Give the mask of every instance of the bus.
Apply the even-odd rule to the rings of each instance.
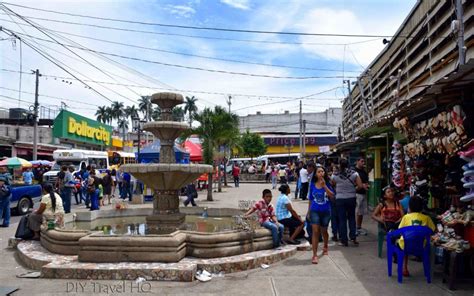
[[[119,151],[108,151],[108,156],[111,167],[112,168],[118,169],[121,165],[126,164],[130,164],[137,163],[135,155],[135,153]]]
[[[94,166],[98,174],[103,174],[109,168],[109,164],[108,153],[103,151],[94,151],[74,149],[68,150],[57,150],[53,152],[53,157],[55,161],[53,166],[50,171],[46,172],[43,176],[43,183],[48,184],[54,184],[56,181],[58,173],[63,165],[70,167],[71,165],[75,167],[75,172],[80,170],[82,165],[89,166],[89,165]]]

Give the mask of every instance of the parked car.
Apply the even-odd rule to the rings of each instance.
[[[41,199],[42,193],[42,189],[41,185],[14,185],[11,187],[12,191],[10,202],[11,200],[10,208],[15,210],[18,215],[24,215],[28,213],[33,207],[35,202],[37,202]]]

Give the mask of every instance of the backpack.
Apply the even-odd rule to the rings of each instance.
[[[29,215],[24,215],[20,220],[20,221],[18,224],[17,231],[16,229],[15,237],[18,238],[26,240],[31,239],[34,235],[33,231],[28,227],[28,223]]]

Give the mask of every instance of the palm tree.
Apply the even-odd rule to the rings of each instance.
[[[194,115],[195,115],[198,110],[196,103],[197,99],[194,96],[190,97],[186,96],[185,106],[184,109],[184,113],[188,113],[189,126],[192,127],[192,123]]]
[[[120,130],[122,131],[122,135],[123,147],[125,147],[125,143],[126,131],[127,131],[129,126],[128,125],[128,120],[124,118],[119,118],[117,124],[120,132]]]
[[[156,107],[152,109],[151,114],[151,119],[156,120],[154,121],[158,121],[160,119],[161,115],[161,110],[159,106],[156,106]]]
[[[151,96],[140,96],[142,97],[138,100],[139,104],[138,106],[138,110],[143,113],[145,120],[150,121],[152,117],[152,109],[153,111],[151,100]]]
[[[201,112],[196,114],[194,118],[200,125],[185,132],[184,136],[188,136],[192,134],[198,135],[203,141],[203,154],[204,162],[211,165],[213,164],[214,156],[218,147],[226,143],[231,139],[235,138],[235,136],[239,134],[238,123],[238,116],[234,114],[229,113],[223,108],[217,105],[214,109],[206,108]],[[209,183],[208,188],[207,200],[212,202],[212,172],[208,176]]]
[[[113,118],[112,117],[112,112],[113,112],[111,107],[109,106],[107,106],[106,109],[106,115],[105,119],[108,124],[111,125],[112,123]]]
[[[178,106],[179,107],[174,107],[172,110],[172,114],[173,120],[178,121],[180,122],[184,120],[184,116],[185,112],[182,107]]]
[[[138,117],[138,111],[135,106],[136,105],[131,105],[133,106],[127,106],[124,111],[124,114],[127,119],[128,117],[132,120],[134,119],[132,118]]]
[[[96,116],[97,121],[104,123],[104,124],[107,123],[108,119],[107,107],[105,106],[99,106],[95,114]]]
[[[116,119],[117,121],[117,123],[123,118],[124,114],[124,106],[123,102],[113,101],[111,107],[111,115],[112,119]]]

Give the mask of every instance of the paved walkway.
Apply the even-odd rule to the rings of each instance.
[[[17,263],[14,251],[6,248],[8,238],[14,234],[16,223],[6,229],[0,227],[0,287],[8,286],[20,288],[14,295],[146,295],[149,290],[155,295],[307,295],[474,295],[474,287],[472,283],[462,283],[457,286],[458,290],[454,292],[449,291],[441,281],[439,270],[440,266],[435,266],[433,284],[427,284],[424,280],[421,263],[410,262],[410,270],[412,277],[404,279],[403,284],[398,284],[395,276],[387,278],[386,259],[379,259],[376,255],[376,225],[367,219],[365,226],[369,231],[368,235],[360,238],[360,247],[345,247],[330,246],[329,256],[322,257],[318,265],[310,264],[311,252],[298,252],[295,256],[271,266],[267,269],[257,269],[218,277],[207,283],[151,282],[139,285],[132,282],[108,281],[81,281],[38,279],[20,279],[15,276],[29,271]],[[206,192],[200,192],[197,200],[198,206],[237,208],[240,200],[260,200],[262,190],[272,186],[264,184],[241,184],[241,188],[224,188],[222,193],[215,193],[213,202],[206,201]],[[294,206],[301,215],[306,213],[307,203],[302,201],[295,201]],[[274,203],[279,193],[274,189]]]

